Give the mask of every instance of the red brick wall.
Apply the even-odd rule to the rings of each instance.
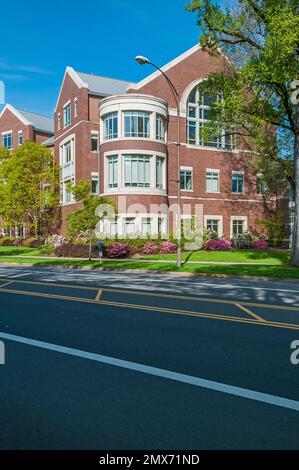
[[[0,140],[1,138],[0,144],[2,147],[2,138],[1,133],[12,130],[13,132],[13,149],[16,149],[18,146],[18,131],[22,129],[23,135],[23,143],[27,140],[34,140],[33,129],[31,125],[25,125],[7,108],[0,119]]]

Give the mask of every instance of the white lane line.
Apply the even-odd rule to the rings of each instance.
[[[1,332],[0,333],[0,338],[10,341],[24,344],[35,347],[57,352],[90,360],[147,374],[196,386],[202,388],[208,389],[244,398],[298,411],[299,411],[299,402],[297,401],[278,396],[255,391],[201,378],[183,374],[142,364],[111,357],[54,344]]]
[[[25,272],[27,273],[17,274],[9,276],[9,278],[17,278],[31,275],[31,273]]]

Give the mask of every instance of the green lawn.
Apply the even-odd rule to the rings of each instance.
[[[286,250],[282,251],[274,250],[240,250],[218,251],[208,251],[203,250],[195,252],[183,252],[183,260],[192,261],[235,262],[265,263],[269,264],[278,265],[288,264],[290,261],[290,253]],[[176,260],[176,254],[172,254],[168,255],[143,256],[139,259],[168,260]]]
[[[146,261],[142,262],[142,258],[125,261],[114,261],[104,260],[101,264],[100,261],[76,260],[48,259],[41,256],[37,258],[26,258],[16,255],[35,256],[39,256],[39,250],[20,247],[0,247],[0,262],[11,263],[31,263],[35,265],[82,267],[102,268],[107,269],[140,269],[166,271],[177,271],[189,273],[209,274],[218,275],[235,275],[262,276],[280,278],[292,278],[299,279],[299,268],[295,268],[288,265],[289,261],[289,251],[270,250],[266,251],[242,250],[234,250],[226,252],[211,252],[203,251],[192,253],[183,253],[185,262],[178,271],[174,262],[166,262],[176,260],[176,255],[159,255],[151,257],[142,257],[153,262]],[[259,263],[256,265],[214,265],[200,264],[200,261],[245,262],[254,262]],[[198,261],[196,264],[188,263],[188,261]],[[270,267],[261,263],[266,263],[271,264]],[[162,263],[157,261],[159,260],[166,260]]]
[[[38,258],[19,258],[15,256],[16,251],[8,256],[9,250],[3,252],[0,246],[0,262],[11,263],[31,263],[37,266],[41,265],[54,266],[63,266],[84,267],[114,269],[136,269],[157,270],[166,272],[169,271],[175,271],[191,273],[219,275],[246,276],[263,276],[279,278],[295,279],[299,279],[299,268],[295,268],[282,264],[283,255],[289,256],[285,252],[275,252],[269,253],[270,259],[274,259],[273,265],[269,266],[262,265],[258,266],[242,265],[219,265],[195,264],[186,263],[179,269],[177,269],[175,263],[170,263],[166,261],[164,263],[152,261],[153,262],[145,262],[133,260],[125,261],[112,261],[104,260],[101,264],[99,261],[75,260],[52,259]],[[274,256],[276,253],[281,255],[281,264],[276,263],[278,258]],[[27,250],[21,254],[29,254]],[[227,253],[216,253],[219,255]]]

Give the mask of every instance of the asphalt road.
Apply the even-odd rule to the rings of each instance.
[[[299,285],[291,282],[252,281],[244,279],[180,278],[167,275],[100,272],[53,269],[0,267],[0,338],[5,344],[5,365],[0,365],[0,449],[299,449],[299,365],[292,365],[290,343],[299,339]]]

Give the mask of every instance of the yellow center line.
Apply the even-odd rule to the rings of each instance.
[[[99,301],[103,292],[103,289],[99,289],[95,298],[96,301]]]
[[[255,319],[230,316],[226,315],[192,311],[186,310],[180,310],[163,307],[156,307],[144,305],[98,300],[92,299],[59,295],[18,290],[1,288],[0,286],[0,292],[44,298],[79,302],[114,306],[132,309],[137,309],[145,311],[149,311],[166,313],[189,316],[199,317],[222,320],[240,323],[245,323],[253,325],[265,326],[289,329],[295,330],[299,330],[299,324],[284,323],[280,322],[264,321],[265,320],[260,321]]]
[[[236,308],[237,307],[252,317],[259,321],[265,321],[263,322],[267,321],[265,320],[261,317],[256,314],[242,305],[238,303],[235,303]]]
[[[112,288],[105,288],[102,289],[103,292],[120,293],[126,295],[133,295],[166,298],[199,302],[207,302],[234,305],[238,304],[247,307],[256,307],[261,308],[294,311],[299,311],[299,307],[287,306],[282,305],[266,304],[236,300],[230,300],[214,298],[197,297],[193,296],[171,294],[146,292],[135,290],[128,290]],[[36,285],[50,286],[80,290],[98,291],[100,287],[92,287],[88,286],[54,283],[38,281],[33,281],[14,279],[13,281],[8,279],[2,279],[9,282]]]

